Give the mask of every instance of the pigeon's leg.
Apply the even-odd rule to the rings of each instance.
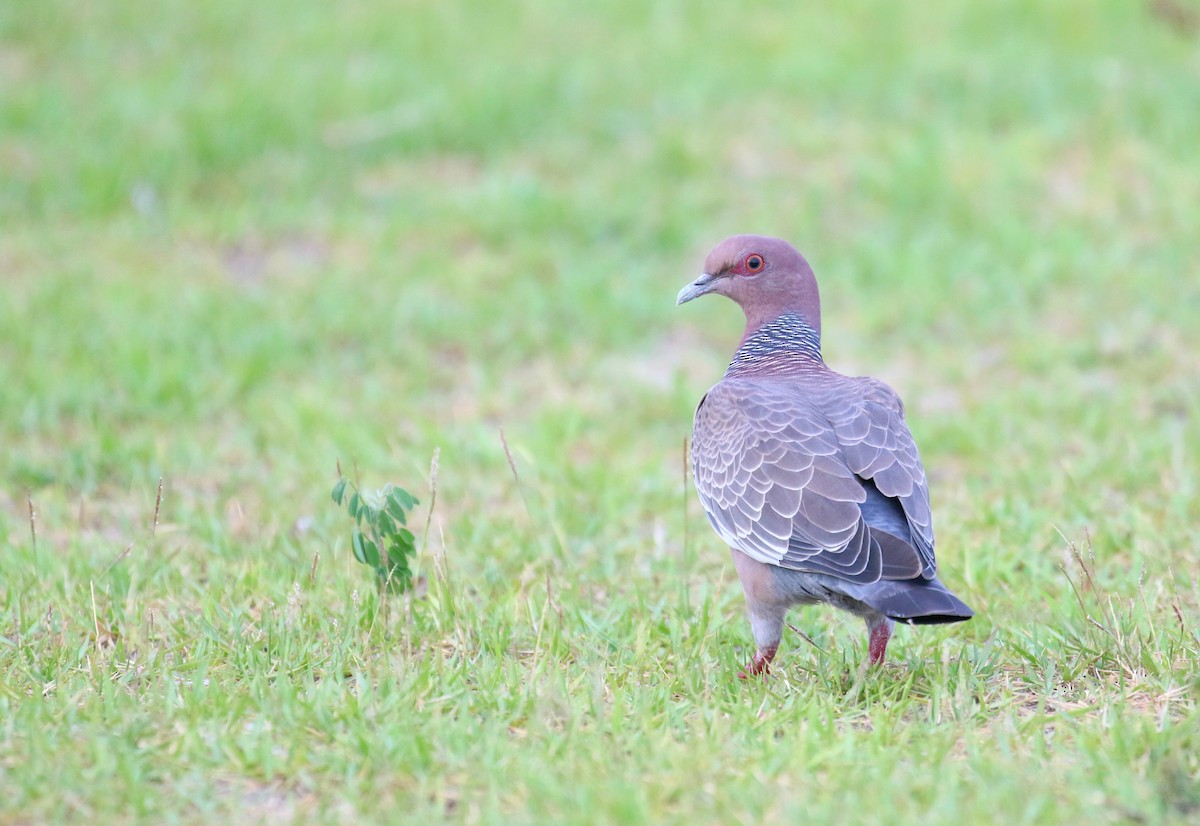
[[[894,621],[883,615],[875,615],[865,618],[869,634],[869,665],[880,665],[884,662],[887,645],[890,639],[894,625]]]
[[[746,667],[746,671],[738,675],[742,678],[769,673],[769,666],[777,651],[781,639],[787,604],[779,599],[774,583],[767,566],[750,558],[737,550],[732,550],[733,559],[741,581],[746,600],[748,614],[757,650],[752,661]]]
[[[770,673],[769,666],[777,652],[782,633],[784,610],[777,606],[765,605],[752,600],[748,596],[747,601],[748,613],[757,650],[751,662],[747,664],[745,672],[739,673],[739,677],[745,679],[749,676],[756,676]]]

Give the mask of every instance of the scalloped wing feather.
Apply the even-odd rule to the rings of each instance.
[[[692,444],[693,471],[700,499],[716,532],[730,545],[763,563],[860,582],[933,575],[933,538],[924,473],[895,395],[880,382],[845,378],[829,373],[796,387],[796,378],[764,380],[726,379],[710,390],[697,409]],[[879,492],[900,502],[914,541],[872,528],[863,516],[869,493],[862,480],[872,479]]]

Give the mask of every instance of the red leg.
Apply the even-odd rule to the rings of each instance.
[[[881,665],[885,659],[886,650],[891,634],[892,623],[885,618],[877,623],[869,625],[869,661],[871,665]]]
[[[777,646],[770,646],[757,651],[751,663],[747,665],[746,672],[739,672],[739,678],[743,679],[747,679],[751,676],[757,676],[770,673],[769,666],[777,651]]]

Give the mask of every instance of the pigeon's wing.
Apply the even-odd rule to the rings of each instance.
[[[725,379],[708,392],[696,412],[691,459],[700,499],[716,531],[728,544],[758,561],[806,572],[828,574],[855,582],[875,582],[883,576],[918,576],[921,567],[912,549],[902,542],[893,559],[885,560],[883,550],[863,518],[860,505],[867,500],[866,488],[844,461],[837,433],[819,409],[807,401],[804,393],[784,392],[756,381]]]
[[[895,392],[883,382],[869,378],[850,379],[835,393],[830,393],[821,399],[821,408],[833,429],[848,468],[857,476],[870,481],[880,495],[900,504],[908,531],[899,538],[910,543],[919,554],[923,577],[932,580],[936,573],[934,538],[927,480],[914,439],[905,422],[903,404]],[[892,528],[880,525],[881,530],[896,533]]]

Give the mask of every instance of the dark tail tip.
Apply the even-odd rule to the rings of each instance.
[[[952,593],[937,579],[927,581],[919,579],[915,580],[881,582],[879,590],[871,595],[870,604],[893,620],[916,625],[949,623],[965,621],[974,616],[974,611]]]

